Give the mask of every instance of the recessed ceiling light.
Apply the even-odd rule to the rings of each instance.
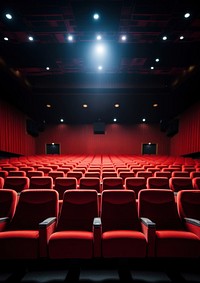
[[[97,13],[96,12],[93,16],[94,19],[97,20],[99,19],[99,14]]]
[[[46,105],[47,108],[51,108],[51,105],[49,104]]]
[[[184,38],[184,36],[180,36],[180,40],[183,40]]]
[[[4,37],[4,40],[7,41],[9,40],[8,37]]]
[[[102,38],[102,36],[101,35],[97,35],[96,39],[99,40],[103,39]]]
[[[28,37],[29,41],[33,41],[33,37],[31,36]]]
[[[158,107],[158,105],[159,104],[155,103],[154,102],[153,107]]]
[[[144,122],[147,120],[144,118],[141,120]]]
[[[162,40],[163,38],[163,40],[167,40],[167,36],[163,36]]]
[[[83,108],[87,108],[89,106],[87,104],[83,104]]]
[[[120,105],[117,103],[115,104],[115,108],[119,108]]]
[[[6,18],[10,20],[11,18],[12,20],[12,15],[8,13],[6,14]]]
[[[190,13],[185,13],[184,17],[187,18],[191,17],[190,16]]]
[[[67,41],[71,41],[69,42],[73,41],[73,36],[72,35],[68,35],[67,39],[69,40]]]
[[[118,120],[115,118],[112,120],[115,122]]]

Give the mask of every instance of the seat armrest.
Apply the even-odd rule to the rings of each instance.
[[[50,217],[48,218],[43,221],[39,223],[39,228],[42,229],[46,228],[47,227],[56,221],[56,217]]]
[[[101,257],[101,241],[102,229],[102,225],[101,218],[99,217],[95,217],[93,220],[93,235],[94,239],[93,237],[94,243],[94,257],[97,258]]]
[[[93,221],[93,226],[96,228],[100,227],[102,224],[101,222],[101,218],[99,217],[95,217]]]
[[[186,229],[191,232],[195,234],[200,238],[200,220],[192,218],[184,218],[184,224]]]
[[[6,227],[10,220],[9,217],[1,217],[0,220],[0,232],[5,230]]]
[[[156,224],[148,218],[142,217],[140,218],[142,231],[144,233],[147,243],[147,256],[150,257],[154,257],[155,255],[155,238]]]
[[[39,237],[40,253],[40,257],[45,258],[43,257],[47,257],[48,253],[48,243],[50,235],[55,231],[56,226],[57,222],[57,218],[55,217],[50,217],[39,223]]]
[[[143,224],[148,227],[151,228],[155,228],[156,224],[151,220],[148,218],[142,217],[140,218],[142,223]]]
[[[186,223],[190,223],[196,225],[200,227],[200,220],[192,218],[184,218],[184,220]]]

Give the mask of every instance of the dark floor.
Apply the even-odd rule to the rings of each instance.
[[[18,261],[16,262],[0,262],[0,282],[21,282],[26,283],[55,282],[80,282],[84,283],[89,282],[100,282],[104,283],[113,282],[154,282],[158,283],[165,282],[200,282],[200,259],[196,260],[183,260],[179,259],[167,260],[150,260],[139,259],[135,260],[89,260],[57,261],[25,262]]]

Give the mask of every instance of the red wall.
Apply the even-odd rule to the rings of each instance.
[[[171,137],[170,150],[170,154],[173,155],[181,155],[188,154],[196,152],[200,152],[200,102],[198,103],[197,103],[191,107],[180,116],[179,123],[179,132],[172,139]]]
[[[26,119],[25,115],[20,112],[10,105],[5,102],[0,100],[0,151],[4,151],[17,154],[24,155],[31,155],[35,153],[35,139],[26,133]]]
[[[71,125],[62,124],[58,125],[51,125],[46,127],[45,131],[39,134],[36,143],[36,154],[45,154],[45,144],[54,142],[60,144],[61,154],[141,154],[141,149],[142,143],[147,143],[149,142],[158,144],[158,154],[163,155],[169,155],[169,148],[170,140],[164,133],[160,131],[160,125],[136,124],[138,125],[126,125],[112,124],[106,125],[105,135],[97,135],[93,134],[93,125]]]

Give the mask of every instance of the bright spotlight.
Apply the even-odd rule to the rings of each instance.
[[[99,54],[103,54],[105,49],[103,45],[98,45],[96,48],[97,53]]]

